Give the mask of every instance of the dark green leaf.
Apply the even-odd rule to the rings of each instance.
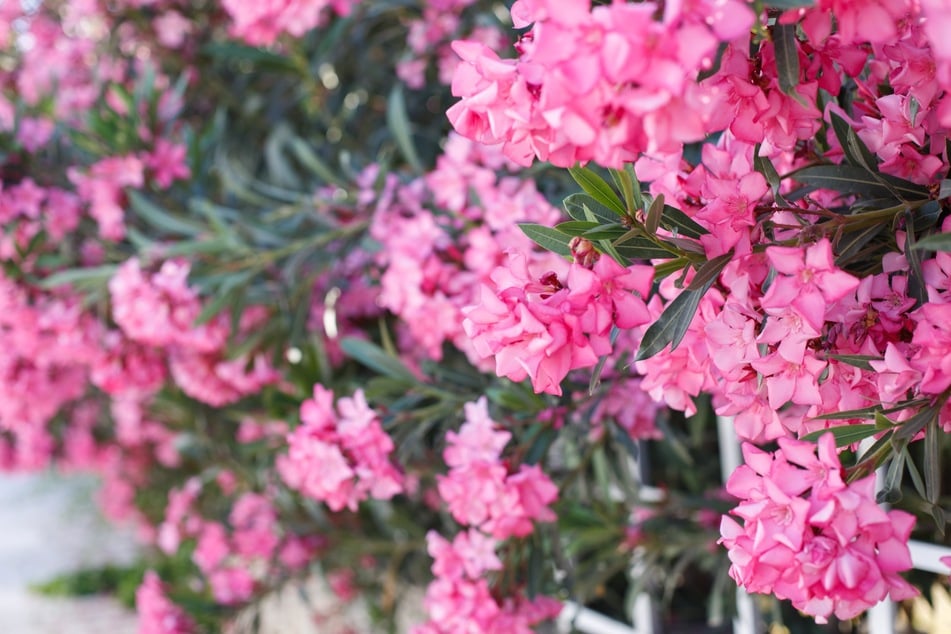
[[[915,217],[915,227],[918,232],[922,232],[935,226],[942,215],[943,210],[940,203],[936,200],[932,200],[927,202],[915,211],[913,212]]]
[[[230,42],[216,42],[205,45],[201,50],[205,54],[225,61],[240,62],[250,62],[261,67],[275,70],[290,71],[297,69],[288,57],[260,48],[243,45],[230,40]]]
[[[915,224],[915,217],[909,213],[905,215],[906,223],[906,248],[905,253],[909,269],[906,293],[910,296],[915,298],[917,307],[924,304],[928,301],[927,291],[921,264],[921,255],[917,247],[917,230]]]
[[[702,236],[709,233],[706,229],[695,221],[682,211],[666,204],[661,215],[660,223],[663,227],[675,235],[698,239]]]
[[[536,434],[532,443],[525,455],[523,462],[526,464],[533,465],[539,463],[545,456],[549,448],[557,437],[558,433],[553,427],[546,426]]]
[[[332,183],[342,186],[346,185],[345,181],[335,174],[330,168],[311,148],[302,138],[294,138],[289,142],[289,147],[294,155],[303,167],[311,171],[311,173],[326,183]]]
[[[625,227],[619,223],[610,223],[612,224],[601,225],[584,232],[581,237],[591,240],[606,240],[613,241],[623,236],[628,231]]]
[[[815,5],[815,0],[766,0],[763,5],[768,8],[785,10],[789,9],[808,8]]]
[[[936,416],[929,423],[925,432],[923,464],[926,484],[926,499],[932,504],[937,504],[940,496],[941,470],[941,461],[940,442],[943,432],[938,426],[938,421]]]
[[[800,68],[798,50],[796,38],[796,24],[776,24],[770,29],[774,46],[779,87],[785,94],[792,94],[799,83],[800,75]]]
[[[805,168],[793,173],[794,178],[804,184],[849,194],[886,198],[892,195],[893,189],[903,196],[915,200],[927,199],[928,195],[927,188],[890,176],[880,175],[879,178],[887,182],[887,186],[867,170],[852,165],[820,165]]]
[[[393,135],[398,147],[406,160],[418,174],[423,172],[423,166],[412,140],[412,128],[407,114],[405,100],[401,84],[397,82],[391,92],[387,104],[387,125]]]
[[[931,513],[939,533],[942,538],[945,534],[945,529],[947,522],[946,515],[944,509],[936,504],[931,506]]]
[[[148,199],[140,191],[129,190],[127,194],[131,209],[140,217],[155,228],[168,233],[194,237],[206,229],[193,221],[180,218],[163,209]]]
[[[589,230],[599,228],[600,226],[597,222],[581,221],[570,221],[566,222],[560,223],[553,228],[569,236],[579,236]]]
[[[781,179],[779,174],[769,158],[764,156],[759,155],[757,149],[757,153],[754,157],[754,169],[763,175],[769,185],[775,199],[779,202],[783,201],[780,191]]]
[[[923,409],[906,420],[902,422],[901,427],[896,431],[895,438],[902,441],[909,441],[934,420],[937,418],[940,407],[932,405]]]
[[[867,244],[884,230],[886,225],[882,224],[877,224],[854,231],[844,232],[835,244],[835,250],[837,254],[835,264],[841,268],[853,260],[862,250]]]
[[[698,269],[693,279],[686,290],[696,290],[709,288],[716,280],[724,268],[731,260],[733,256],[733,250],[706,262]]]
[[[873,355],[841,354],[831,354],[830,352],[827,356],[840,362],[854,367],[873,372],[875,371],[869,362],[874,360],[879,361],[883,360],[881,357]]]
[[[660,194],[653,199],[647,212],[645,219],[645,224],[646,230],[650,235],[655,235],[660,224],[661,216],[664,209],[664,198],[663,194]]]
[[[901,452],[893,455],[886,474],[883,485],[883,490],[878,493],[877,500],[880,503],[894,504],[901,500],[902,496],[901,489],[901,484],[904,473],[905,457],[905,453]]]
[[[831,113],[831,118],[833,130],[839,143],[842,148],[847,160],[854,166],[862,168],[870,172],[876,172],[878,164],[877,158],[860,139],[852,127],[846,120],[834,113]]]
[[[803,437],[803,439],[812,442],[816,441],[825,434],[830,432],[834,435],[837,447],[841,447],[851,445],[883,431],[873,424],[856,424],[830,428],[813,432]]]
[[[622,217],[627,214],[623,203],[615,192],[605,180],[591,169],[582,167],[569,168],[569,172],[574,179],[582,188],[586,192],[603,205]]]
[[[537,224],[529,223],[519,223],[518,225],[524,234],[544,249],[566,257],[571,257],[571,250],[569,246],[570,236],[556,229]]]
[[[606,207],[587,194],[579,192],[568,196],[564,199],[563,204],[569,216],[575,220],[582,221],[588,221],[589,213],[595,217],[599,223],[612,223],[617,222],[617,214],[612,210]]]
[[[685,290],[667,305],[660,317],[649,327],[645,333],[636,356],[636,360],[643,360],[651,357],[663,350],[669,344],[672,350],[681,342],[696,314],[701,299],[715,279],[714,275],[706,285],[696,289]]]
[[[633,232],[629,232],[616,240],[613,244],[618,253],[629,260],[645,260],[665,258],[670,258],[674,257],[671,252],[658,246],[650,240],[644,237],[637,237],[637,233]]]
[[[940,233],[938,234],[933,234],[915,242],[911,248],[917,250],[937,251],[946,252],[951,251],[951,233]]]
[[[117,265],[101,265],[103,266],[68,269],[59,271],[45,278],[39,282],[40,288],[51,289],[66,285],[103,286],[113,277],[117,269]]]
[[[410,384],[414,384],[419,382],[415,375],[406,368],[399,360],[371,342],[360,339],[347,337],[340,340],[341,349],[350,357],[369,368],[393,379]]]

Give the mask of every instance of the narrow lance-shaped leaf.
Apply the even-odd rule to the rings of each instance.
[[[940,439],[943,432],[939,428],[936,416],[929,423],[925,431],[924,454],[924,470],[926,489],[926,499],[932,504],[937,504],[940,496],[940,464],[941,460],[940,447]]]
[[[664,209],[664,194],[658,194],[658,196],[653,199],[647,212],[645,220],[645,226],[648,233],[652,235],[656,234],[657,230],[660,225],[661,216]]]
[[[951,251],[951,233],[940,233],[928,236],[919,240],[914,243],[911,248],[917,250],[937,251],[946,252]]]
[[[800,71],[798,48],[796,40],[796,25],[776,24],[771,29],[772,38],[774,46],[779,86],[782,91],[787,94],[792,94],[799,83]]]
[[[367,367],[393,379],[408,383],[419,383],[418,379],[397,359],[374,344],[364,340],[348,337],[340,340],[341,349],[349,356]]]
[[[566,257],[571,257],[571,251],[569,244],[571,237],[566,234],[561,232],[556,229],[533,223],[519,223],[518,225],[524,234],[544,249]]]
[[[848,425],[821,430],[807,434],[803,439],[811,442],[815,442],[823,435],[831,432],[834,436],[837,447],[849,446],[883,431],[873,424],[857,424],[855,425]]]
[[[412,139],[411,125],[407,116],[405,100],[401,85],[397,83],[391,92],[387,104],[387,124],[403,156],[417,173],[423,173],[423,167]]]
[[[571,167],[568,171],[572,177],[579,185],[586,192],[599,202],[621,216],[626,215],[626,211],[623,203],[618,196],[606,181],[591,169],[582,167]]]

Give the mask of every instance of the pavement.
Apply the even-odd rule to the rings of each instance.
[[[30,585],[47,581],[59,574],[84,568],[132,561],[135,551],[134,538],[109,524],[100,516],[93,500],[95,481],[89,477],[75,474],[57,475],[48,473],[24,475],[0,473],[0,634],[136,634],[136,616],[113,599],[104,597],[78,598],[58,598],[43,596],[30,591]]]

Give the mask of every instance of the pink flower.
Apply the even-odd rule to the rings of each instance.
[[[899,601],[916,595],[916,591],[896,573],[912,567],[907,543],[914,524],[914,517],[901,511],[884,511],[875,502],[875,475],[847,485],[843,482],[833,434],[821,436],[817,447],[807,442],[781,438],[779,451],[769,454],[744,445],[746,464],[738,468],[727,482],[727,490],[742,501],[731,513],[745,520],[742,525],[725,515],[721,522],[721,541],[729,550],[731,577],[750,592],[770,593],[793,602],[794,606],[823,622],[832,614],[841,619],[853,618],[886,597]]]
[[[143,582],[136,591],[136,608],[139,618],[138,634],[190,634],[196,631],[196,626],[183,610],[171,602],[166,596],[161,581],[155,572],[150,570],[146,572]]]
[[[768,289],[761,302],[763,308],[779,310],[791,305],[811,327],[817,330],[822,330],[827,309],[832,304],[855,290],[860,281],[834,266],[831,245],[828,240],[824,239],[803,250],[795,247],[771,247],[767,249],[767,258],[779,274]]]
[[[341,511],[344,507],[356,512],[359,503],[369,497],[377,499],[389,499],[403,490],[403,476],[390,462],[390,455],[394,448],[392,441],[380,425],[378,416],[367,404],[361,390],[357,391],[352,398],[341,398],[334,412],[332,393],[317,383],[314,387],[314,398],[303,402],[301,409],[302,424],[288,436],[289,453],[278,458],[277,470],[286,483],[309,497],[325,502],[332,511]]]

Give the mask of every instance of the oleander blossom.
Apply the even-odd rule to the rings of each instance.
[[[482,284],[478,304],[463,309],[465,319],[463,325],[477,353],[486,358],[495,357],[497,375],[520,381],[529,378],[535,391],[561,395],[561,382],[571,370],[593,367],[601,356],[611,352],[610,334],[612,327],[631,328],[648,323],[651,317],[644,301],[650,291],[653,278],[653,267],[641,265],[622,267],[609,257],[600,257],[590,269],[579,263],[561,262],[558,271],[533,271],[527,258],[520,253],[510,253],[507,261],[490,275],[491,284]]]
[[[289,453],[278,458],[277,469],[286,483],[306,496],[325,502],[332,511],[339,511],[345,508],[355,512],[360,502],[369,499],[389,499],[403,490],[403,476],[389,460],[395,444],[382,428],[378,414],[368,406],[362,390],[355,392],[353,396],[340,398],[335,407],[332,392],[316,383],[312,399],[305,400],[300,409],[301,425],[288,435]]]
[[[146,572],[143,582],[136,591],[136,609],[138,613],[139,621],[138,634],[191,634],[196,631],[196,626],[183,610],[168,599],[166,595],[161,581],[156,573],[150,570]]]
[[[338,15],[348,15],[358,0],[267,0],[250,2],[246,0],[222,0],[223,7],[232,19],[230,34],[252,45],[271,45],[283,32],[298,38],[321,23],[325,9],[332,8]]]
[[[678,152],[683,143],[701,140],[711,131],[726,128],[722,91],[697,81],[699,73],[712,67],[718,45],[747,35],[755,17],[747,3],[736,0],[669,3],[659,10],[657,4],[616,2],[592,8],[588,0],[524,0],[513,4],[511,11],[515,28],[532,27],[517,44],[518,59],[503,59],[479,41],[454,41],[453,48],[462,60],[453,77],[452,95],[463,98],[446,112],[457,132],[486,144],[502,144],[506,156],[526,167],[536,157],[564,167],[591,160],[615,168],[635,159],[640,152]]]
[[[746,464],[739,467],[727,482],[727,491],[741,502],[731,513],[744,521],[742,525],[726,515],[721,519],[721,542],[729,551],[731,577],[749,592],[774,594],[824,623],[832,615],[842,620],[853,618],[886,598],[898,601],[915,596],[918,592],[897,573],[912,568],[908,542],[915,521],[913,515],[897,510],[886,511],[875,503],[875,475],[845,484],[832,433],[821,436],[817,447],[809,442],[784,438],[779,440],[779,450],[770,454],[745,443],[743,451]]]
[[[459,632],[497,632],[530,634],[534,625],[556,617],[561,612],[562,604],[551,597],[539,596],[529,599],[520,590],[508,592],[505,599],[497,599],[486,575],[504,568],[496,553],[502,541],[510,537],[526,537],[534,530],[533,521],[551,521],[556,517],[548,507],[557,497],[558,489],[537,465],[529,467],[522,465],[517,472],[511,474],[501,458],[501,453],[511,437],[511,433],[496,428],[496,423],[489,417],[487,401],[483,396],[478,402],[465,404],[466,421],[457,432],[448,432],[444,457],[450,468],[449,475],[438,477],[438,490],[456,521],[468,529],[457,534],[451,542],[432,530],[427,535],[428,552],[433,558],[432,572],[435,578],[429,585],[423,603],[430,620],[410,630],[414,634],[455,634]]]

